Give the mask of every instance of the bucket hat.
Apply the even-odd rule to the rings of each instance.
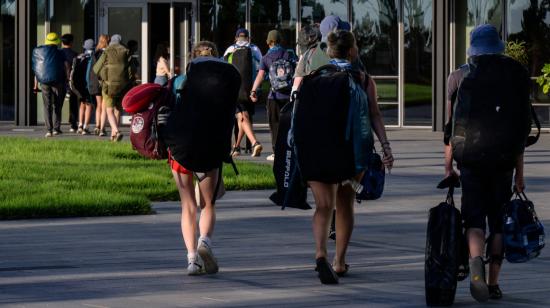
[[[49,33],[48,33],[45,40],[45,45],[59,45],[61,41],[57,33],[53,32]]]
[[[484,24],[478,26],[471,31],[470,36],[470,46],[467,52],[468,56],[475,56],[487,54],[499,54],[503,53],[505,48],[504,43],[500,38],[497,29],[492,25],[488,24]]]

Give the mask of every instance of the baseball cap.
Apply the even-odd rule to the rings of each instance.
[[[236,32],[235,37],[239,37],[242,33],[243,34],[247,37],[249,37],[249,31],[247,29],[243,28],[239,28]]]

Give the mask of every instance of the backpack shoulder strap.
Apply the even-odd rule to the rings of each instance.
[[[526,147],[528,147],[538,142],[538,140],[540,136],[541,129],[541,125],[535,110],[531,103],[531,112],[532,118],[535,123],[537,130],[537,134],[534,136],[528,136],[526,143]]]

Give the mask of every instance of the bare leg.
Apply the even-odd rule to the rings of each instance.
[[[338,186],[336,205],[336,252],[333,264],[335,272],[342,272],[346,270],[345,265],[345,257],[352,233],[354,225],[354,197],[355,195],[353,189],[348,185]]]
[[[311,181],[309,184],[313,193],[316,205],[315,212],[313,218],[313,231],[316,244],[316,253],[315,258],[327,257],[327,236],[332,216],[332,212],[336,204],[337,190],[338,185]]]
[[[86,104],[85,107],[84,124],[85,127],[89,127],[90,123],[90,121],[92,113],[92,106],[88,104]]]
[[[108,107],[106,108],[107,112],[107,115],[109,123],[111,127],[111,137],[114,137],[118,131],[118,123],[117,119],[115,115],[115,112],[113,107]]]
[[[497,285],[498,283],[499,274],[501,269],[501,259],[497,260],[491,260],[489,268],[489,285]],[[503,238],[501,233],[496,233],[493,237],[491,244],[491,248],[490,255],[492,259],[492,256],[499,256],[499,257],[503,255]]]
[[[471,228],[467,230],[467,235],[470,254],[470,257],[473,258],[481,256],[482,258],[483,254],[485,245],[485,234],[483,230],[478,228]]]
[[[100,130],[104,128],[102,121],[102,114],[104,107],[103,108],[102,96],[96,96],[96,113],[95,117],[96,123],[96,128],[99,128]]]
[[[251,125],[249,117],[248,112],[245,111],[237,114],[237,117],[239,125],[239,134],[237,140],[236,145],[240,145],[241,142],[244,135],[245,134],[250,141],[253,146],[257,141],[253,132],[252,125]]]
[[[194,191],[193,181],[192,175],[177,173],[179,172],[172,171],[180,196],[182,209],[181,224],[182,235],[188,252],[188,254],[196,253],[197,241],[196,230],[197,232],[197,223],[196,219],[197,209]]]
[[[101,129],[104,130],[105,130],[106,125],[107,121],[107,107],[106,107],[104,102],[102,103],[101,118],[101,122],[100,120],[101,125]]]
[[[199,223],[200,235],[202,237],[207,237],[211,238],[213,233],[216,217],[213,201],[214,194],[218,179],[218,169],[215,169],[208,172],[206,178],[203,179],[199,184],[201,199],[201,211]]]
[[[79,104],[79,111],[78,126],[82,126],[84,123],[84,115],[86,107],[86,104],[85,104],[81,102]]]

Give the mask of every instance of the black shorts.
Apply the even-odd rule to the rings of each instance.
[[[462,201],[461,210],[462,217],[465,229],[474,228],[478,228],[486,231],[488,222],[490,234],[502,233],[504,206],[510,199],[512,195],[512,186],[513,170],[505,171],[492,172],[466,168],[461,168]]]
[[[239,101],[237,104],[235,114],[237,114],[243,112],[248,112],[250,116],[251,115],[254,115],[255,111],[255,105],[251,102],[246,102]]]

